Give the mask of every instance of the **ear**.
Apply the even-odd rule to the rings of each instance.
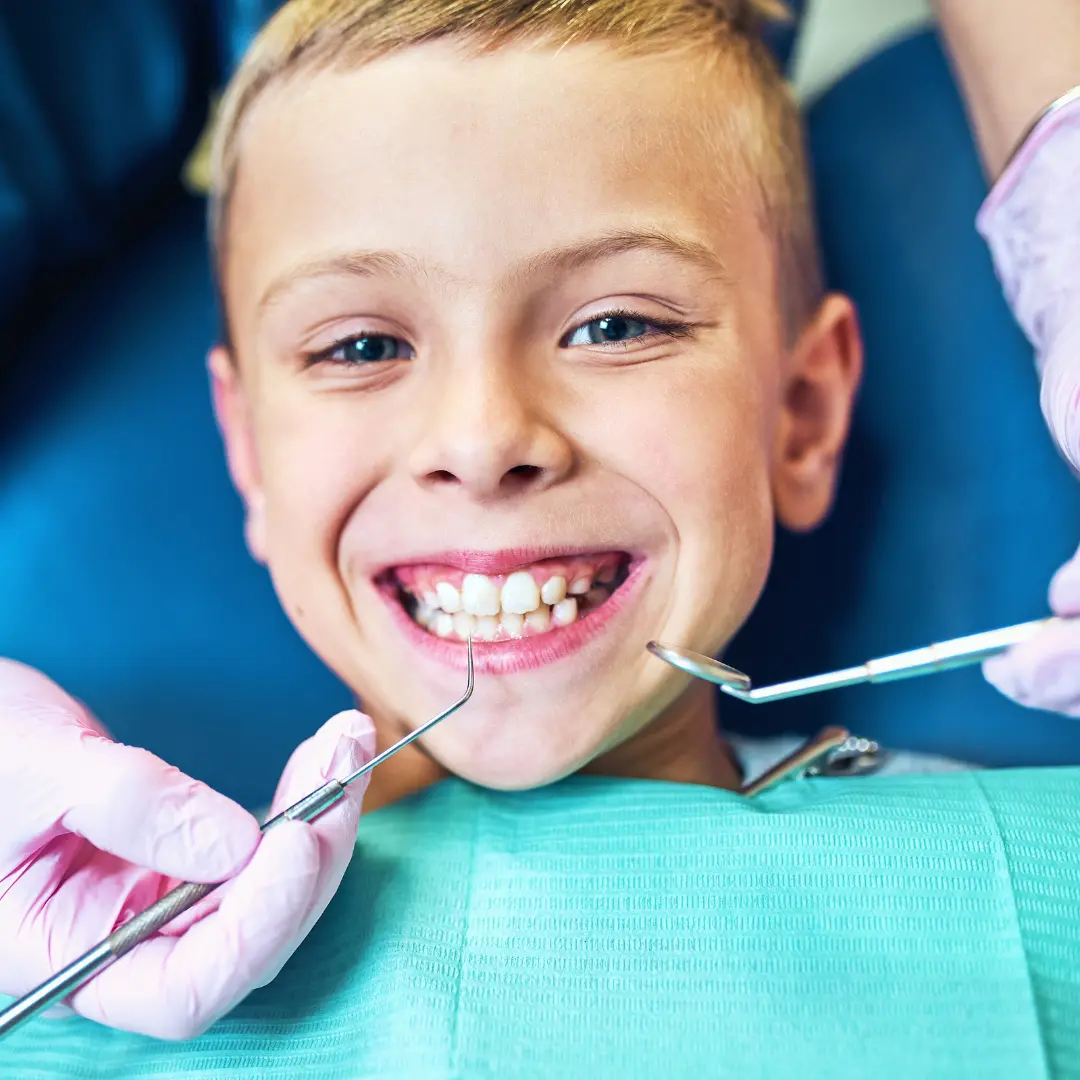
[[[857,316],[851,301],[839,295],[828,295],[789,353],[773,461],[773,498],[779,523],[794,531],[807,531],[819,525],[830,507],[837,482],[843,448],[847,438],[854,401],[862,371],[863,351]]]
[[[220,345],[212,349],[208,357],[214,413],[224,441],[229,472],[233,482],[244,503],[246,512],[245,535],[248,548],[254,560],[265,564],[265,504],[249,403],[235,360],[225,347]]]

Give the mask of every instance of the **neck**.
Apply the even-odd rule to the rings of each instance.
[[[738,790],[742,783],[741,769],[727,741],[720,734],[717,722],[715,691],[706,683],[696,682],[662,714],[621,744],[597,757],[581,770],[584,774],[658,780]],[[449,777],[451,773],[414,744],[400,751],[374,772],[364,800],[364,812],[370,812],[404,798]],[[375,717],[378,752],[382,752],[406,734],[404,726]]]

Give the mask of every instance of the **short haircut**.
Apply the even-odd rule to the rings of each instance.
[[[267,24],[246,55],[224,95],[211,152],[210,230],[218,281],[223,281],[230,200],[236,179],[243,122],[264,91],[297,76],[325,70],[349,71],[380,57],[438,39],[455,39],[481,53],[526,40],[558,48],[577,43],[604,43],[627,55],[691,52],[733,70],[748,93],[735,129],[737,145],[727,147],[744,161],[765,229],[775,248],[778,301],[786,338],[791,341],[820,304],[823,288],[814,221],[814,210],[800,112],[762,36],[766,23],[788,16],[782,0],[289,0]]]

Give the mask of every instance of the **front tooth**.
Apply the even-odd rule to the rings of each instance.
[[[474,616],[466,612],[462,611],[457,613],[453,616],[453,628],[456,634],[464,641],[474,633],[475,625],[475,621]]]
[[[543,602],[549,605],[555,605],[565,598],[567,590],[567,582],[564,576],[557,575],[550,578],[541,588],[540,595]]]
[[[568,594],[577,596],[586,594],[589,590],[591,586],[591,582],[589,578],[585,577],[581,577],[574,580],[568,587]]]
[[[439,599],[437,593],[430,591],[425,591],[421,598],[423,604],[429,609],[434,610],[440,607]]]
[[[524,630],[524,615],[504,611],[500,618],[501,626],[508,636],[515,638],[522,638]]]
[[[566,626],[576,621],[578,613],[578,604],[575,597],[571,596],[564,599],[554,606],[552,613],[552,620],[555,625],[560,626]]]
[[[509,575],[501,590],[501,606],[503,613],[523,615],[536,609],[540,603],[540,591],[531,574],[526,571],[518,571]],[[503,623],[505,628],[506,623],[504,618]]]
[[[462,610],[461,595],[451,583],[440,581],[436,585],[438,604],[445,613],[454,614]]]
[[[436,635],[442,638],[446,638],[450,636],[454,629],[454,621],[453,616],[445,612],[439,612],[435,617],[430,628]]]
[[[477,616],[475,622],[475,637],[482,641],[493,641],[497,635],[498,629],[498,620],[491,616]]]
[[[525,626],[529,629],[536,633],[544,633],[550,629],[551,619],[551,609],[544,603],[538,608],[525,616]]]
[[[464,578],[461,591],[462,606],[466,612],[478,616],[496,616],[500,610],[500,591],[497,585],[486,576],[477,574],[469,574]]]

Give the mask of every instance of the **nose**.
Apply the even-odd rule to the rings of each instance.
[[[458,487],[474,499],[488,501],[548,488],[568,475],[574,467],[574,449],[547,411],[554,405],[537,382],[514,368],[513,360],[471,358],[466,363],[452,364],[432,389],[422,436],[413,451],[410,463],[412,474],[425,487]]]

